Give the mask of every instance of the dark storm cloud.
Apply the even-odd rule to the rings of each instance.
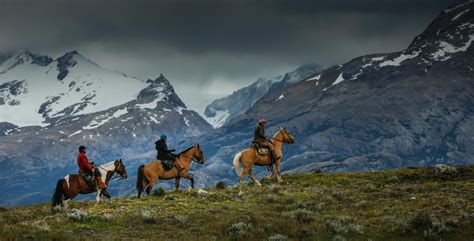
[[[456,2],[451,0],[328,0],[320,1],[292,0],[282,1],[256,0],[232,1],[195,0],[179,1],[166,0],[150,1],[137,0],[125,1],[78,1],[66,0],[52,1],[0,0],[0,51],[12,51],[22,49],[29,49],[58,54],[63,51],[75,49],[102,65],[143,77],[152,77],[162,72],[177,80],[178,87],[188,82],[197,86],[220,81],[230,89],[252,81],[259,75],[280,72],[307,62],[316,62],[327,66],[343,62],[353,57],[365,54],[401,50],[444,8]]]

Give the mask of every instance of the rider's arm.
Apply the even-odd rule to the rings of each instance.
[[[81,156],[80,159],[81,163],[83,166],[91,171],[93,171],[93,169],[89,162],[89,161],[86,156]]]

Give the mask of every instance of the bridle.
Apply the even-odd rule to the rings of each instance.
[[[281,140],[278,139],[274,137],[272,137],[272,141],[273,140],[286,144],[293,144],[289,141],[285,141],[284,139],[286,138],[284,138]],[[282,147],[285,148],[285,149],[286,150],[281,153],[286,155],[288,152],[288,148],[289,148],[287,145],[286,147]],[[284,131],[282,130],[279,131],[283,134],[281,135],[289,135],[289,134],[288,131],[287,133],[285,129]]]
[[[196,159],[198,158],[188,156],[184,154],[180,154],[180,157],[182,155],[183,156],[190,159],[191,160],[195,162],[197,162],[201,164],[199,160]],[[200,153],[200,154],[202,158],[202,154],[203,155],[201,150],[199,149],[198,149]]]
[[[119,161],[118,160],[119,164],[120,165],[115,166],[113,172],[112,170],[113,173],[113,174],[109,181],[109,182],[113,180],[121,179],[125,179],[122,175],[117,172],[118,168],[124,165]],[[99,168],[107,172],[111,171],[111,170],[108,170],[100,166],[96,166]]]
[[[284,138],[281,140],[278,139],[274,137],[270,138],[273,139],[273,140],[287,144],[293,144],[289,141],[285,141]],[[285,131],[281,131],[283,135],[287,135],[290,134]]]

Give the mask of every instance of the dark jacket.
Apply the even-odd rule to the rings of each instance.
[[[157,152],[157,158],[160,160],[173,160],[176,158],[171,154],[176,150],[168,150],[168,148],[166,142],[167,141],[165,141],[161,139],[155,142]]]
[[[265,133],[264,126],[260,124],[258,124],[254,132],[254,142],[262,142],[267,140],[266,136],[265,138]]]

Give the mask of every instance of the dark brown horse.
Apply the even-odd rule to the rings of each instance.
[[[111,197],[106,189],[100,189],[100,188],[88,185],[83,177],[77,174],[71,174],[62,179],[58,180],[52,199],[53,208],[57,206],[62,206],[64,201],[72,200],[76,196],[79,194],[87,194],[97,192],[96,201],[99,202],[101,194],[111,199]],[[105,182],[107,185],[114,175],[117,173],[123,178],[127,178],[126,169],[121,159],[120,159],[102,165],[97,167],[103,176],[105,176]]]
[[[175,184],[176,189],[179,189],[180,178],[184,178],[191,181],[191,187],[195,188],[194,187],[194,181],[193,177],[189,175],[189,171],[193,160],[197,160],[197,163],[204,164],[204,157],[202,151],[198,143],[182,152],[178,155],[178,159],[175,164],[170,170],[166,171],[160,161],[152,161],[140,166],[138,170],[137,181],[136,186],[138,193],[138,197],[141,197],[141,193],[145,190],[147,194],[149,194],[157,180],[162,179],[167,180],[172,179],[176,179]]]

